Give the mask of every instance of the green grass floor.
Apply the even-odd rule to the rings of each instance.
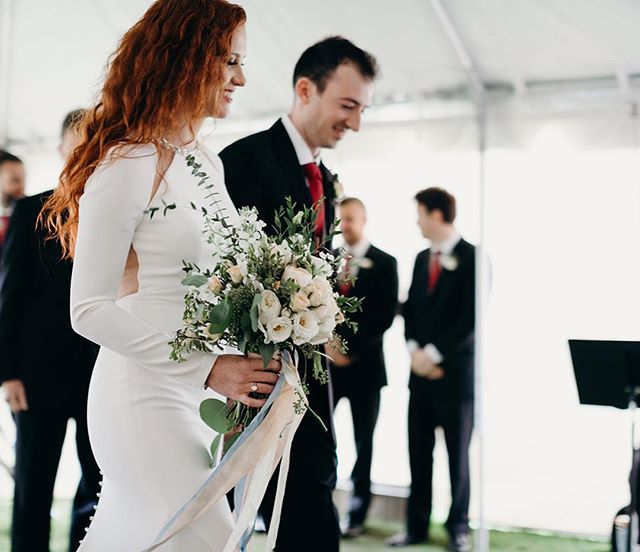
[[[491,552],[609,552],[610,546],[606,543],[563,537],[540,535],[521,532],[510,532],[492,531],[490,535]],[[368,525],[366,533],[360,538],[353,540],[344,540],[341,547],[341,552],[391,552],[384,545],[384,540],[400,529],[399,525],[375,521]],[[67,552],[67,532],[70,507],[70,501],[56,501],[53,512],[54,518],[52,524],[51,552]],[[9,502],[0,502],[0,551],[10,551],[10,524],[11,508]],[[447,543],[446,533],[441,526],[435,526],[432,530],[433,543],[408,547],[410,551],[433,552],[442,551]],[[263,552],[264,535],[256,535],[250,548],[252,552]]]

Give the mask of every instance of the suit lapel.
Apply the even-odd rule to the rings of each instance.
[[[304,172],[299,162],[295,149],[281,120],[279,120],[269,129],[272,136],[272,144],[276,153],[276,157],[286,178],[287,182],[286,186],[288,193],[297,205],[312,206],[311,196],[306,183]]]

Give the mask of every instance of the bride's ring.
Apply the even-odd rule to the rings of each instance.
[[[254,382],[252,386],[251,385],[251,390],[252,392],[256,392],[258,390],[258,386],[257,383]]]

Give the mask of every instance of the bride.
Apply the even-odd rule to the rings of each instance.
[[[224,185],[222,165],[218,157],[194,139],[204,117],[226,117],[236,89],[245,85],[242,64],[246,46],[244,9],[223,0],[158,0],[123,37],[111,60],[99,101],[82,122],[83,140],[64,167],[60,184],[47,207],[46,222],[62,243],[66,255],[74,258],[71,307],[74,330],[101,345],[89,392],[88,420],[91,445],[104,476],[100,499],[94,519],[80,548],[82,552],[138,551],[150,545],[169,516],[184,504],[211,472],[207,447],[212,439],[211,432],[199,418],[198,407],[202,399],[217,394],[258,408],[264,401],[252,398],[252,391],[269,394],[278,378],[279,362],[273,361],[265,371],[260,360],[233,354],[194,353],[183,364],[169,361],[169,342],[181,322],[183,307],[182,262],[198,263],[212,254],[212,248],[202,240],[203,220],[197,207],[203,206],[233,223],[238,216]],[[232,518],[226,500],[221,500],[159,550],[181,552],[220,552],[232,530]],[[185,158],[193,154],[215,187],[206,191],[200,188]]]

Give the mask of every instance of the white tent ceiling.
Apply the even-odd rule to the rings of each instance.
[[[363,0],[239,0],[248,12],[249,52],[247,71],[249,83],[238,99],[233,116],[234,120],[253,119],[285,111],[291,98],[290,78],[294,62],[305,47],[328,34],[343,34],[378,57],[383,72],[376,92],[376,104],[424,102],[426,98],[463,98],[468,78],[430,0],[367,1]],[[635,0],[440,0],[475,64],[482,81],[495,96],[516,95],[524,98],[545,89],[596,89],[625,101],[633,100],[635,79],[640,79],[640,4]],[[27,141],[33,144],[56,135],[63,114],[71,108],[88,104],[98,88],[106,58],[113,51],[121,34],[140,17],[151,2],[144,0],[5,0],[0,31],[0,143],[5,135],[11,143]]]

